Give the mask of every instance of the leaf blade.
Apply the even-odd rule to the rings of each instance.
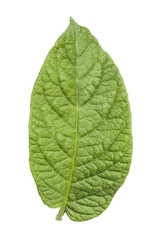
[[[61,207],[56,219],[60,220],[65,211],[73,221],[82,221],[90,219],[99,215],[107,208],[116,192],[123,183],[128,173],[131,161],[132,149],[131,116],[127,93],[121,76],[118,69],[108,54],[102,50],[97,40],[91,34],[88,29],[80,26],[71,18],[70,25],[57,41],[55,45],[48,54],[37,79],[32,93],[30,121],[29,127],[30,131],[30,164],[32,173],[37,185],[39,193],[44,203],[51,207]]]

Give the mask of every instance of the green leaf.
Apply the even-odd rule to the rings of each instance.
[[[37,186],[40,197],[47,206],[53,208],[61,207],[57,216],[57,220],[61,220],[64,213],[68,215],[71,220],[78,221],[83,221],[91,219],[99,215],[107,208],[116,192],[123,183],[128,173],[131,161],[132,149],[131,116],[127,92],[122,78],[118,69],[108,54],[102,49],[97,40],[86,27],[79,26],[71,17],[70,24],[67,29],[59,38],[48,54],[38,76],[34,86],[31,99],[29,129],[30,167]]]

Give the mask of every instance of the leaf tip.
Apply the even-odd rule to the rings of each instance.
[[[70,24],[73,25],[78,25],[72,17],[70,17]]]
[[[75,22],[74,20],[70,15],[70,23]]]

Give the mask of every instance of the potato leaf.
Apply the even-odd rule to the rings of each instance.
[[[61,220],[64,213],[68,215],[71,220],[78,221],[83,221],[91,219],[99,215],[107,208],[116,192],[123,183],[129,171],[131,161],[132,149],[131,116],[127,92],[122,78],[118,69],[108,54],[102,49],[97,40],[86,27],[79,26],[71,17],[70,24],[67,29],[59,38],[52,49],[49,52],[41,69],[33,89],[31,99],[29,129],[30,167],[38,189],[39,194],[44,203],[51,208],[60,208],[59,212],[56,219]]]

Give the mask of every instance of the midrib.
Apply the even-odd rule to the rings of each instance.
[[[74,169],[74,165],[76,156],[77,148],[77,144],[78,126],[78,87],[77,70],[77,46],[76,33],[75,26],[73,26],[75,37],[75,51],[76,55],[75,64],[75,80],[76,82],[75,87],[76,95],[75,100],[76,98],[75,111],[75,140],[73,153],[72,160],[70,175],[68,183],[68,185],[64,199],[64,200],[56,217],[56,220],[62,220],[62,216],[63,216],[65,212],[65,208],[67,203],[68,198],[70,189],[71,188],[72,180]]]

